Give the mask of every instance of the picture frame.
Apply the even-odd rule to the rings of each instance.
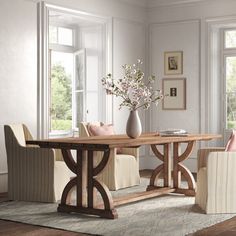
[[[162,105],[162,109],[165,110],[186,110],[186,78],[164,78],[162,81],[162,90],[164,95],[168,95],[163,100]]]
[[[170,51],[168,52],[164,52],[164,74],[167,75],[174,75],[183,74],[183,51]]]

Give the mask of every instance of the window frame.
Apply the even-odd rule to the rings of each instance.
[[[221,56],[222,68],[223,86],[222,85],[223,91],[223,112],[224,110],[223,126],[225,130],[227,133],[231,131],[231,128],[228,128],[227,123],[228,123],[227,114],[227,95],[226,88],[227,90],[226,79],[226,72],[227,68],[226,67],[226,63],[227,57],[236,57],[236,47],[233,47],[227,48],[225,44],[225,32],[228,31],[232,31],[232,30],[236,31],[236,27],[234,28],[223,28],[221,34],[221,52],[222,50]]]
[[[48,53],[49,51],[48,60],[48,76],[49,74],[48,83],[48,102],[49,100],[48,106],[49,110],[48,117],[48,136],[49,138],[52,134],[51,133],[51,116],[50,112],[51,96],[51,82],[50,78],[51,70],[51,53],[52,51],[66,53],[68,53],[75,54],[73,53],[77,51],[76,45],[75,47],[76,43],[77,28],[70,25],[61,24],[57,23],[50,23],[49,26],[52,25],[58,27],[71,29],[72,31],[72,46],[55,43],[48,43]],[[70,131],[68,130],[65,135],[69,135],[73,134],[74,130],[73,123],[73,119],[72,121],[72,128]],[[75,82],[73,80],[74,74],[72,74],[72,92],[73,94],[74,87],[73,83]],[[72,117],[73,115],[73,97],[72,95]],[[49,35],[49,30],[48,32],[48,37]]]
[[[222,34],[223,40],[223,51],[234,50],[236,50],[236,46],[234,47],[226,47],[226,43],[225,36],[227,31],[235,31],[236,33],[236,28],[224,28],[223,31],[223,36]]]
[[[83,100],[83,119],[85,119],[87,106],[86,96],[87,90],[87,81],[85,80],[87,71],[86,64],[86,49],[84,48],[75,51],[73,56],[74,58],[74,66],[75,64],[76,56],[81,55],[83,55],[83,67],[84,65],[83,72],[83,88],[81,89],[76,89],[76,81],[75,76],[76,78],[76,73],[74,70],[74,74],[72,82],[72,128],[73,132],[77,132],[78,134],[79,128],[79,124],[77,124],[77,108],[74,106],[77,106],[76,95],[81,94],[82,94]],[[75,71],[75,68],[74,69]]]
[[[102,28],[103,46],[103,52],[102,52],[104,56],[102,60],[103,65],[102,70],[103,74],[113,73],[113,18],[109,16],[107,17],[97,15],[87,12],[69,8],[64,7],[53,4],[48,3],[44,1],[41,1],[37,3],[38,16],[37,27],[38,38],[37,36],[38,48],[38,53],[37,57],[38,61],[37,68],[38,71],[37,76],[38,81],[37,92],[37,138],[48,138],[49,125],[48,122],[49,113],[48,104],[49,96],[48,92],[49,82],[48,74],[49,56],[48,54],[49,50],[49,36],[48,38],[49,19],[50,11],[57,12],[61,12],[73,16],[99,24]],[[109,123],[113,123],[114,115],[114,105],[113,96],[108,96],[106,95],[104,99],[104,122]]]
[[[77,31],[78,31],[77,27],[69,25],[63,24],[61,24],[53,22],[49,24],[58,28],[64,28],[71,29],[72,31],[72,46],[68,45],[61,44],[57,43],[50,43],[49,38],[48,40],[49,50],[51,49],[57,51],[68,52],[72,53],[76,51],[77,49],[75,45],[76,45],[77,39],[76,34],[77,36]],[[48,33],[48,39],[49,37],[49,31]]]

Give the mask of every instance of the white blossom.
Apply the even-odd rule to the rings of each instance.
[[[147,109],[150,107],[151,103],[158,104],[158,101],[164,98],[164,96],[160,90],[155,90],[149,85],[154,84],[155,76],[149,76],[147,79],[147,83],[144,82],[145,79],[143,71],[139,68],[142,62],[139,58],[136,64],[130,65],[126,64],[122,66],[124,70],[124,74],[123,78],[116,80],[113,79],[111,74],[109,74],[104,78],[102,78],[102,84],[106,90],[107,94],[112,94],[123,99],[119,107],[120,110],[123,106],[127,106],[131,110],[135,110],[141,107]]]

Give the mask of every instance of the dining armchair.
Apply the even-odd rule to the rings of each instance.
[[[195,203],[201,207],[207,214],[220,213],[236,213],[236,176],[235,172],[236,168],[236,151],[225,151],[225,147],[220,148],[206,148],[198,150],[198,161],[197,184],[197,190],[196,194]]]
[[[122,148],[117,154],[117,148],[111,148],[110,153],[109,160],[107,165],[102,172],[98,175],[98,179],[105,183],[110,190],[117,190],[123,188],[129,187],[140,184],[139,165],[139,148]],[[88,127],[94,126],[98,126],[105,127],[104,123],[99,122],[89,123],[81,122],[79,128],[80,137],[88,137],[92,135]],[[101,161],[103,153],[99,151],[94,152],[95,157],[95,166]]]
[[[26,140],[32,140],[32,136],[27,127],[23,124],[4,125],[5,140],[8,169],[8,196],[9,200],[35,201],[42,202],[55,202],[60,200],[65,185],[69,182],[72,172],[67,167],[63,160],[62,155],[60,150],[41,148],[36,145],[26,145]]]

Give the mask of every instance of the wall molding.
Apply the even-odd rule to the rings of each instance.
[[[0,172],[0,177],[1,175],[0,182],[0,193],[5,193],[7,192],[8,184],[8,180],[7,182],[8,178],[8,172]]]
[[[146,25],[146,22],[145,22],[141,20],[140,21],[132,19],[121,17],[113,17],[113,21],[116,20],[128,22],[128,23],[138,25],[140,26],[140,24],[143,24],[145,28]]]
[[[141,8],[146,9],[150,9],[164,7],[178,6],[194,4],[202,4],[209,3],[212,1],[210,0],[167,0],[169,1],[165,0],[119,0],[119,1],[132,6]]]
[[[118,0],[121,2],[135,7],[142,8],[146,8],[147,6],[147,4],[148,0]]]
[[[211,17],[205,18],[205,23],[210,24],[214,23],[213,24],[223,25],[231,23],[232,21],[236,21],[236,15],[227,15],[229,16],[215,17]]]
[[[213,1],[211,0],[168,0],[170,1],[162,0],[148,0],[147,7],[148,11],[151,11],[159,9],[157,8],[168,7],[173,7],[187,5],[207,4]]]
[[[4,175],[9,173],[6,171],[2,172],[0,172],[0,175]]]
[[[183,24],[196,23],[200,23],[201,20],[198,18],[194,19],[181,20],[177,21],[171,21],[157,22],[149,23],[148,25],[148,29],[150,29],[160,26],[176,25]]]

